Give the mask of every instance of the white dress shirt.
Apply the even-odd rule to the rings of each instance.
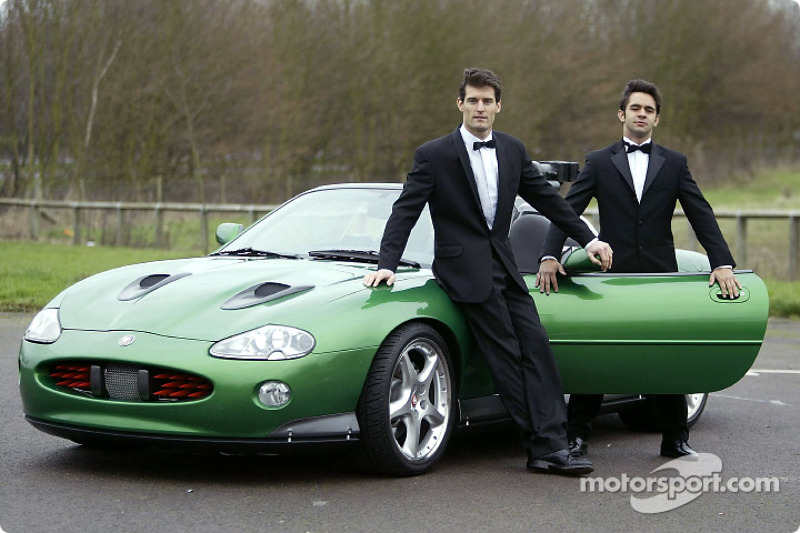
[[[469,156],[472,170],[474,174],[483,212],[488,227],[492,228],[496,210],[498,194],[498,164],[495,148],[482,147],[478,150],[473,150],[473,143],[489,141],[493,138],[491,133],[486,139],[480,139],[467,130],[462,123],[460,132]]]
[[[642,194],[647,173],[650,155],[640,150],[631,152],[627,152],[627,156],[633,180],[634,187],[636,195],[638,201],[641,202]],[[623,139],[626,143],[634,145],[640,145],[623,136]],[[647,144],[653,141],[649,139],[641,145]]]

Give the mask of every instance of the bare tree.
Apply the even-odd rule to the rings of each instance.
[[[74,145],[76,162],[74,171],[71,176],[69,196],[76,195],[83,200],[86,195],[83,179],[86,169],[86,161],[91,146],[92,134],[98,110],[100,84],[114,61],[123,43],[122,37],[113,17],[105,11],[109,6],[98,0],[87,0],[85,7],[85,18],[82,26],[85,36],[80,54],[89,67],[78,84],[84,89],[75,96],[85,98],[88,102],[83,121],[82,136],[80,142]]]
[[[172,0],[6,0],[0,9],[0,148],[5,165],[1,195],[109,198],[123,195],[143,199],[278,201],[317,184],[335,181],[402,180],[416,145],[454,129],[460,118],[454,106],[462,69],[475,65],[495,70],[504,81],[503,108],[497,127],[524,138],[534,158],[582,160],[587,151],[603,145],[619,132],[614,117],[621,86],[632,77],[648,78],[659,85],[666,96],[659,139],[689,153],[705,180],[745,172],[754,166],[797,161],[800,120],[800,9],[792,0],[493,0],[489,9],[483,0],[201,0],[178,2]]]
[[[19,24],[10,1],[0,5],[0,37],[2,41],[0,48],[0,62],[2,62],[2,106],[0,110],[0,146],[11,164],[10,174],[4,173],[3,186],[0,192],[3,196],[17,196],[23,192],[23,179],[22,175],[23,157],[21,150],[22,143],[20,137],[22,129],[18,126],[19,114],[18,96],[21,92],[20,86],[23,82],[21,74],[22,56],[21,52]]]

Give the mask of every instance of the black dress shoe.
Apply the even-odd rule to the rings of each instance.
[[[564,449],[544,455],[535,457],[529,457],[527,468],[534,472],[573,476],[577,476],[590,473],[594,470],[591,462],[584,459],[577,459],[572,456],[568,449]]]
[[[575,458],[588,454],[588,442],[583,439],[579,437],[574,438],[569,440],[569,451],[571,456]]]
[[[660,452],[660,455],[664,457],[677,458],[682,457],[695,460],[698,458],[698,454],[690,447],[685,440],[662,440]]]

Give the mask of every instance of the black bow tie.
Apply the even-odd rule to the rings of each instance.
[[[473,148],[474,150],[478,150],[482,148],[482,147],[491,148],[495,148],[496,146],[496,141],[493,139],[490,140],[481,142],[477,141],[473,143]]]
[[[625,142],[626,150],[627,153],[631,153],[640,150],[644,153],[649,154],[651,153],[652,143],[648,143],[640,145],[633,144]]]

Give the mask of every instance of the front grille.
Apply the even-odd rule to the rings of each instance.
[[[139,368],[132,365],[116,363],[109,363],[105,368],[104,374],[105,382],[105,387],[109,398],[116,400],[127,401],[142,401],[142,396],[139,391]]]
[[[156,389],[153,393],[154,396],[166,399],[198,399],[206,397],[211,393],[212,389],[211,383],[200,377],[184,373],[161,373],[154,376],[153,379],[156,385]]]
[[[163,368],[143,367],[129,363],[73,361],[75,362],[60,362],[51,366],[49,374],[55,387],[61,390],[67,389],[96,398],[132,402],[194,401],[208,397],[213,391],[213,385],[209,380],[190,373],[170,371]]]
[[[64,387],[84,391],[90,391],[90,364],[75,364],[57,364],[52,366],[50,377],[56,380],[57,387]]]

